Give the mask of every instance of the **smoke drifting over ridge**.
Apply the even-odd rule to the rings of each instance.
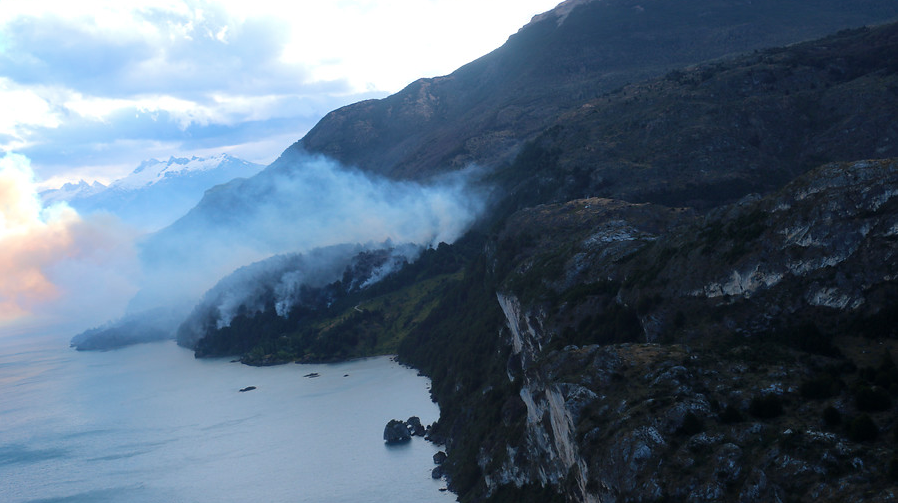
[[[177,340],[180,345],[196,349],[199,340],[229,326],[238,314],[251,318],[268,310],[280,318],[289,318],[293,309],[310,310],[324,309],[343,296],[366,288],[418,258],[423,247],[410,244],[395,246],[388,242],[382,244],[375,250],[359,244],[346,244],[317,248],[306,253],[294,253],[279,255],[240,268],[220,281],[208,291],[177,330]]]
[[[456,240],[470,227],[483,210],[485,197],[472,183],[477,174],[476,169],[459,172],[427,184],[389,180],[344,167],[325,157],[290,149],[255,177],[231,182],[208,191],[198,206],[171,226],[149,237],[141,246],[141,259],[147,270],[153,272],[132,304],[134,310],[148,309],[172,300],[173,291],[180,292],[185,300],[195,301],[218,280],[241,266],[278,254],[300,252],[341,244],[360,244],[367,248],[378,247],[387,241],[398,244],[410,243],[427,247]]]
[[[251,178],[235,180],[208,190],[200,204],[168,228],[153,234],[141,236],[112,216],[92,215],[87,219],[65,205],[41,208],[27,158],[8,154],[4,159],[0,185],[3,220],[0,255],[0,320],[11,320],[29,316],[68,322],[83,329],[113,318],[117,320],[89,333],[118,338],[171,335],[208,289],[238,268],[282,253],[302,253],[314,258],[327,255],[327,251],[308,252],[328,247],[357,251],[411,243],[410,251],[456,240],[471,226],[484,208],[485,194],[474,188],[475,170],[467,170],[427,184],[394,181],[369,175],[320,156],[289,150],[265,170]],[[314,275],[307,259],[303,271],[283,276],[277,294],[285,300],[278,309],[289,310],[290,300],[305,279]],[[346,259],[334,257],[327,267],[344,268]],[[413,259],[417,252],[403,252],[404,259]],[[252,288],[251,282],[243,282],[241,288]],[[233,299],[248,298],[239,291]]]

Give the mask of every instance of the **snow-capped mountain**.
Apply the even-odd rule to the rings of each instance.
[[[171,157],[166,161],[151,159],[142,162],[130,175],[112,182],[108,187],[113,190],[137,190],[142,189],[178,178],[185,177],[200,177],[206,175],[211,175],[215,172],[229,172],[234,171],[237,176],[249,176],[263,167],[230,156],[226,154],[220,154],[216,156],[201,158],[195,157],[189,158],[181,158]],[[232,177],[223,180],[228,182]]]
[[[107,186],[97,181],[91,184],[81,179],[78,183],[65,183],[62,187],[41,192],[40,195],[45,206],[60,202],[67,202],[79,199],[87,198],[97,194],[107,189]]]
[[[235,178],[252,176],[264,167],[224,154],[210,157],[170,158],[165,161],[152,159],[142,162],[132,173],[105,186],[97,182],[89,184],[83,180],[76,184],[69,183],[60,188],[42,192],[41,196],[45,205],[64,201],[81,213],[106,212],[113,214],[130,224],[148,231],[157,230],[171,223],[191,209],[201,199],[204,192],[213,186],[225,183]]]

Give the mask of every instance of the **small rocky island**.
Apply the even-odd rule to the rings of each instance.
[[[385,426],[383,437],[387,444],[392,444],[403,443],[411,440],[411,436],[417,436],[424,437],[428,429],[423,426],[420,420],[417,416],[412,416],[406,421],[391,419]]]
[[[417,416],[412,416],[406,421],[392,419],[386,424],[383,436],[386,444],[402,444],[410,441],[413,436],[425,437],[429,440],[432,440],[427,436],[432,429],[432,425],[425,428]],[[442,465],[448,457],[444,451],[440,451],[433,455],[434,464],[438,466],[432,469],[431,475],[433,479],[440,479],[446,474]]]

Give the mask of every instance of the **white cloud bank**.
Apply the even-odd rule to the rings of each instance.
[[[106,182],[125,173],[119,171],[150,157],[227,152],[250,161],[268,163],[328,111],[352,102],[395,92],[417,78],[445,74],[495,48],[533,16],[554,6],[555,0],[383,0],[351,0],[310,2],[169,0],[160,2],[89,0],[81,2],[4,0],[0,5],[0,125],[0,150],[22,152],[31,158],[39,178],[65,180],[94,177]]]

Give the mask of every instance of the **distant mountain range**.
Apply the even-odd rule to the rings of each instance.
[[[116,215],[126,222],[144,230],[157,230],[170,224],[190,210],[202,197],[205,191],[214,186],[225,183],[235,178],[252,176],[264,167],[224,154],[210,157],[170,158],[166,161],[152,159],[144,161],[128,176],[118,179],[106,186],[98,182],[90,184],[82,180],[78,184],[69,183],[58,189],[47,190],[40,194],[45,205],[63,201],[82,213],[107,212]]]

